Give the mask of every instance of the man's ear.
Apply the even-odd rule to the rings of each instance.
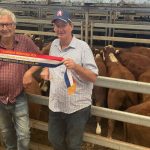
[[[15,29],[16,29],[16,24],[12,27]]]
[[[70,23],[70,25],[73,29],[74,27],[73,23]]]

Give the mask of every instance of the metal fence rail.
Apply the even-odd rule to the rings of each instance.
[[[131,91],[138,93],[141,93],[150,94],[150,83],[135,81],[120,79],[115,78],[111,78],[107,77],[99,76],[96,81],[95,84],[95,85],[103,87],[118,89],[122,90]]]
[[[21,30],[17,29],[16,32],[17,33],[24,33],[22,34],[26,33],[38,35],[54,36],[56,36],[54,32],[50,31],[47,32],[43,31],[45,25],[49,25],[49,28],[53,28],[53,26],[51,22],[51,20],[35,19],[27,19],[17,18],[17,22],[19,26],[21,23],[25,23],[24,27],[25,26],[29,26],[28,27],[31,25],[36,25],[41,27],[42,25],[42,30],[35,31],[29,30]],[[73,23],[75,28],[77,28],[80,32],[79,34],[75,34],[76,37],[82,39],[83,39],[83,21],[74,21]]]
[[[129,30],[131,33],[132,34],[137,34],[136,31],[140,35],[144,34],[149,35],[149,34],[150,28],[149,24],[147,25],[128,24],[107,23],[96,23],[92,21],[90,21],[89,16],[89,14],[85,13],[85,19],[81,21],[73,21],[75,27],[78,34],[75,34],[76,37],[81,39],[85,39],[86,42],[90,41],[90,45],[93,46],[93,42],[94,40],[101,41],[123,42],[134,43],[141,43],[150,44],[150,39],[148,38],[135,38],[123,37],[119,37],[112,35],[111,36],[110,30],[114,30],[114,32],[119,33],[119,31],[118,29],[124,30],[124,33],[128,33]],[[39,35],[55,36],[54,32],[45,32],[43,31],[46,26],[44,25],[48,25],[51,26],[47,28],[52,28],[52,25],[51,20],[39,19],[33,19],[17,18],[18,25],[28,26],[33,25],[39,26],[39,27],[38,31],[24,30],[16,30],[17,33],[27,33]],[[97,32],[97,28],[101,34],[102,33],[105,33],[105,35],[95,35],[95,29]],[[100,31],[100,30],[104,30],[101,32]],[[107,31],[109,28],[109,32]],[[25,23],[24,25],[22,24]]]
[[[95,116],[99,116],[102,117],[126,122],[144,126],[150,127],[150,117],[146,116],[140,115],[124,112],[119,111],[110,109],[93,106],[92,107],[91,114]],[[96,81],[95,84],[95,85],[104,87],[108,87],[117,89],[128,90],[142,93],[146,93],[150,94],[150,83],[144,83],[135,81],[131,81],[120,79],[116,79],[104,77],[99,76]],[[100,136],[88,133],[85,133],[84,136],[84,141],[95,144],[111,148],[117,150],[150,150],[150,148],[140,146],[116,140],[109,139],[105,137]],[[32,102],[44,105],[48,105],[48,97],[33,95],[35,94],[27,94],[28,98],[29,101]],[[42,130],[47,131],[47,123],[44,123],[39,121],[31,120],[31,125],[34,129],[35,128]]]
[[[107,33],[109,34],[104,36],[98,35],[94,35],[95,28],[96,29],[106,29],[104,30],[108,29],[110,30],[112,29],[114,33],[119,29],[124,29],[124,33],[127,33],[129,31],[133,33],[131,34],[136,34],[133,32],[137,32],[138,30],[138,34],[143,34],[145,30],[146,32],[150,31],[150,26],[148,25],[139,25],[123,24],[117,24],[113,23],[115,24],[109,23],[97,23],[91,22],[90,25],[90,43],[91,47],[93,45],[93,41],[95,40],[102,41],[100,40],[104,41],[121,42],[137,43],[141,43],[150,44],[150,39],[140,38],[131,38],[123,37],[119,37],[112,35],[110,34],[112,33]],[[128,31],[126,31],[127,29]],[[117,33],[119,33],[118,31]]]
[[[83,140],[86,142],[92,143],[98,145],[111,148],[117,150],[149,150],[150,148],[148,148],[141,146],[136,145],[127,143],[122,141],[112,139],[108,139],[108,138],[93,134],[87,133],[85,131]],[[32,128],[40,129],[41,130],[48,131],[48,125],[47,123],[35,120],[29,120],[31,121],[30,124]],[[46,148],[45,146],[45,150],[47,150],[49,150],[48,146],[47,149]],[[34,145],[36,145],[35,143]]]

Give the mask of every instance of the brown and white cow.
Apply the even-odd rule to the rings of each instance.
[[[139,76],[138,81],[149,83],[150,83],[150,69],[149,69],[143,73]],[[140,94],[140,101],[143,102],[150,101],[150,94],[146,94],[142,93],[144,94]]]
[[[28,105],[29,103],[29,117],[33,119],[39,119],[40,115],[41,105],[29,102]],[[39,86],[39,84],[36,80],[36,79],[33,78],[32,82],[25,90],[26,93],[36,94],[37,95],[41,95],[41,90]]]
[[[108,73],[108,76],[112,78],[126,79],[129,80],[135,80],[135,78],[133,74],[125,67],[120,63],[113,53],[114,53],[114,48],[111,46],[105,46],[103,50],[105,58],[105,61]],[[108,94],[107,101],[108,99],[108,108],[112,109],[121,110],[125,110],[129,107],[137,104],[138,102],[137,98],[137,94],[136,93],[122,90],[113,89],[109,89]],[[113,133],[114,127],[115,122],[113,120],[109,120],[108,123],[108,137],[111,138]]]
[[[134,47],[126,48],[121,48],[118,50],[122,51],[131,52],[136,54],[140,54],[146,56],[150,58],[150,48],[146,47],[136,46],[132,46]]]
[[[137,80],[139,76],[147,70],[150,69],[150,61],[149,57],[139,54],[129,52],[125,51],[120,51],[116,50],[116,54],[117,60],[118,58],[121,63],[122,64],[128,68],[134,75],[136,79]]]
[[[148,127],[132,124],[128,123],[124,123],[125,139],[126,141],[131,143],[136,144],[143,146],[148,147],[150,148],[150,127]],[[145,102],[131,107],[126,110],[128,112],[142,115],[147,116],[149,116],[150,118],[150,100]]]
[[[107,95],[106,97],[106,88],[98,86],[94,86],[93,91],[93,98],[95,105],[100,107],[104,107],[104,106],[106,99]],[[107,72],[106,71],[106,67],[102,58],[100,54],[100,50],[98,49],[94,49],[95,60],[98,67],[99,72],[98,75],[101,76],[106,76]],[[96,134],[101,134],[101,117],[96,117],[97,124],[96,129]]]

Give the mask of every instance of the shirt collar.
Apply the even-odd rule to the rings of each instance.
[[[71,42],[69,45],[69,47],[75,48],[76,46],[76,39],[74,35]]]
[[[71,48],[75,48],[76,46],[76,37],[74,35],[69,45],[68,44],[68,48],[71,47]],[[56,43],[55,41],[55,46],[58,46],[59,48],[60,44],[60,40],[58,39]]]

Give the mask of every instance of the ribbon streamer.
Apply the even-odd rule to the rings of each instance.
[[[65,82],[68,90],[68,94],[71,95],[74,93],[75,93],[76,89],[76,83],[72,76],[71,70],[70,69],[66,69],[64,76]]]
[[[44,55],[40,55],[33,53],[29,53],[18,51],[6,50],[0,49],[0,60],[3,61],[14,63],[17,63],[31,65],[35,66],[52,67],[56,67],[63,64],[63,59],[65,58],[60,57]]]
[[[63,57],[59,57],[46,55],[39,55],[39,54],[23,52],[14,50],[8,50],[0,49],[0,60],[3,61],[12,63],[16,63],[29,65],[36,66],[50,67],[53,68],[62,65],[63,63],[64,58]],[[74,93],[76,88],[76,86],[75,82],[73,78],[70,70],[66,69],[66,71],[64,75],[64,79],[67,87],[68,89],[68,94],[70,95]]]

